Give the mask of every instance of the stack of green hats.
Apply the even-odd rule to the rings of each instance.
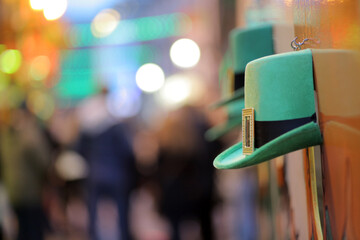
[[[242,118],[243,141],[238,143],[221,153],[214,161],[214,167],[222,169],[240,168],[260,163],[293,151],[322,143],[322,138],[319,126],[317,123],[314,90],[313,67],[312,54],[311,50],[305,50],[294,52],[274,55],[258,59],[251,62],[247,65],[245,73],[245,107]]]
[[[226,107],[228,117],[227,122],[209,129],[204,136],[209,140],[214,140],[224,135],[236,127],[241,125],[241,111],[244,107],[244,79],[245,67],[249,62],[258,58],[274,54],[273,31],[273,25],[262,25],[249,28],[240,29],[242,28],[234,29],[230,34],[230,47],[223,60],[220,69],[220,86],[222,89],[222,94],[224,97],[219,101],[211,106],[213,108]],[[229,97],[229,92],[231,93]]]

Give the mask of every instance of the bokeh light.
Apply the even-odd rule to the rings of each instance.
[[[156,95],[156,99],[161,106],[168,109],[172,109],[180,107],[186,104],[195,105],[201,105],[204,100],[205,88],[204,82],[198,74],[194,73],[178,73],[167,78],[163,87]]]
[[[44,10],[43,12],[46,19],[49,20],[49,21],[58,19],[63,16],[67,8],[67,0],[47,0],[45,5],[44,6]]]
[[[136,74],[136,81],[137,85],[142,91],[150,93],[153,92],[157,91],[163,86],[165,79],[165,75],[162,69],[157,65],[152,63],[149,63],[145,64],[139,68]]]
[[[28,94],[27,105],[28,105],[31,112],[32,112],[38,117],[43,120],[47,120],[51,117],[55,110],[55,102],[52,96],[49,94],[40,90],[33,90]]]
[[[118,45],[130,43],[147,41],[165,38],[187,34],[191,28],[191,19],[186,14],[180,13],[170,13],[172,14],[167,14],[140,18],[122,19],[118,23],[114,30],[104,37],[100,37],[103,30],[106,34],[108,32],[101,29],[99,33],[95,31],[95,34],[100,34],[98,38],[94,33],[93,24],[89,28],[89,25],[83,23],[73,24],[69,32],[70,32],[69,40],[73,47],[82,47],[112,45]],[[109,26],[113,26],[112,22]],[[108,9],[114,11],[116,10]]]
[[[178,75],[169,76],[171,77],[167,78],[164,86],[160,91],[158,97],[159,103],[165,106],[166,107],[177,107],[185,103],[189,97],[191,93],[191,83],[189,78],[185,75],[184,75],[176,74]]]
[[[62,151],[57,160],[55,163],[55,170],[56,168],[58,174],[64,179],[68,180],[68,181],[81,179],[86,177],[88,173],[88,167],[85,161],[80,155],[75,153],[76,152],[68,151]]]
[[[120,15],[116,10],[112,9],[105,9],[96,15],[91,24],[91,31],[94,36],[100,38],[105,37],[111,34],[116,28],[117,27],[120,20]]]
[[[9,74],[13,74],[14,73],[18,70],[21,65],[22,60],[22,56],[19,50],[10,49],[5,51],[0,55],[0,70],[5,73]]]
[[[173,63],[178,66],[184,68],[188,68],[193,67],[199,62],[201,53],[200,54],[200,49],[196,42],[190,39],[180,39],[173,43],[173,44],[170,49],[170,57]]]
[[[40,81],[45,79],[48,75],[50,71],[50,68],[51,64],[49,58],[46,56],[38,56],[32,60],[30,67],[30,76],[35,80],[36,80]]]
[[[30,5],[33,10],[43,10],[46,3],[46,0],[30,0]]]
[[[107,97],[106,103],[107,107],[108,110],[111,115],[117,118],[127,118],[132,117],[138,114],[140,110],[141,106],[141,97],[140,97],[138,92],[131,89],[126,88],[122,88],[114,91],[110,93]]]

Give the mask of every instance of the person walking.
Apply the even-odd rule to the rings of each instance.
[[[118,211],[118,231],[122,240],[131,240],[131,236],[129,224],[129,212],[130,204],[129,200],[130,194],[136,183],[136,172],[134,155],[127,131],[124,124],[113,119],[106,109],[105,100],[106,94],[103,93],[89,100],[87,108],[91,109],[91,113],[84,111],[86,121],[82,122],[83,129],[77,149],[87,162],[89,169],[89,173],[86,182],[86,187],[88,195],[88,203],[90,219],[89,230],[90,238],[94,240],[102,239],[99,237],[97,209],[99,201],[105,198],[113,200],[116,203]]]

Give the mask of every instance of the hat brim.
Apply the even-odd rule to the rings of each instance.
[[[237,100],[244,98],[244,88],[241,88],[237,90],[229,97],[222,99],[219,101],[210,105],[209,108],[211,109],[215,109],[229,104]]]
[[[212,128],[211,128],[205,132],[205,139],[209,141],[213,141],[223,136],[235,128],[242,125],[242,120],[241,115],[239,118],[235,119],[228,120],[227,122],[221,125],[216,126]]]
[[[219,169],[232,169],[241,168],[257,164],[274,158],[296,150],[302,149],[308,147],[320,144],[322,143],[322,138],[320,130],[319,125],[313,122],[311,122],[304,125],[294,129],[276,138],[257,149],[250,155],[243,155],[242,142],[236,144],[226,150],[216,157],[214,161],[214,166]]]

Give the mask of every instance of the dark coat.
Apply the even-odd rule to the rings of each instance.
[[[131,190],[134,187],[136,178],[135,161],[133,151],[125,130],[123,124],[116,124],[102,132],[97,134],[83,133],[79,142],[79,152],[87,161],[89,165],[89,170],[88,183],[92,186],[104,185],[108,186],[112,186],[125,191]]]
[[[181,121],[176,121],[172,127],[176,131],[187,131],[184,129],[191,129],[191,131],[185,133],[187,139],[192,146],[186,149],[169,148],[165,146],[160,146],[159,157],[159,166],[158,177],[162,195],[160,199],[160,209],[163,214],[169,217],[182,218],[197,216],[205,208],[209,210],[214,201],[214,176],[215,170],[212,163],[215,156],[219,153],[221,146],[219,142],[206,142],[203,136],[205,132],[209,127],[204,116],[191,107],[184,109],[181,117]],[[178,125],[183,123],[191,125],[184,128]],[[175,132],[174,139],[176,145],[179,141]]]

